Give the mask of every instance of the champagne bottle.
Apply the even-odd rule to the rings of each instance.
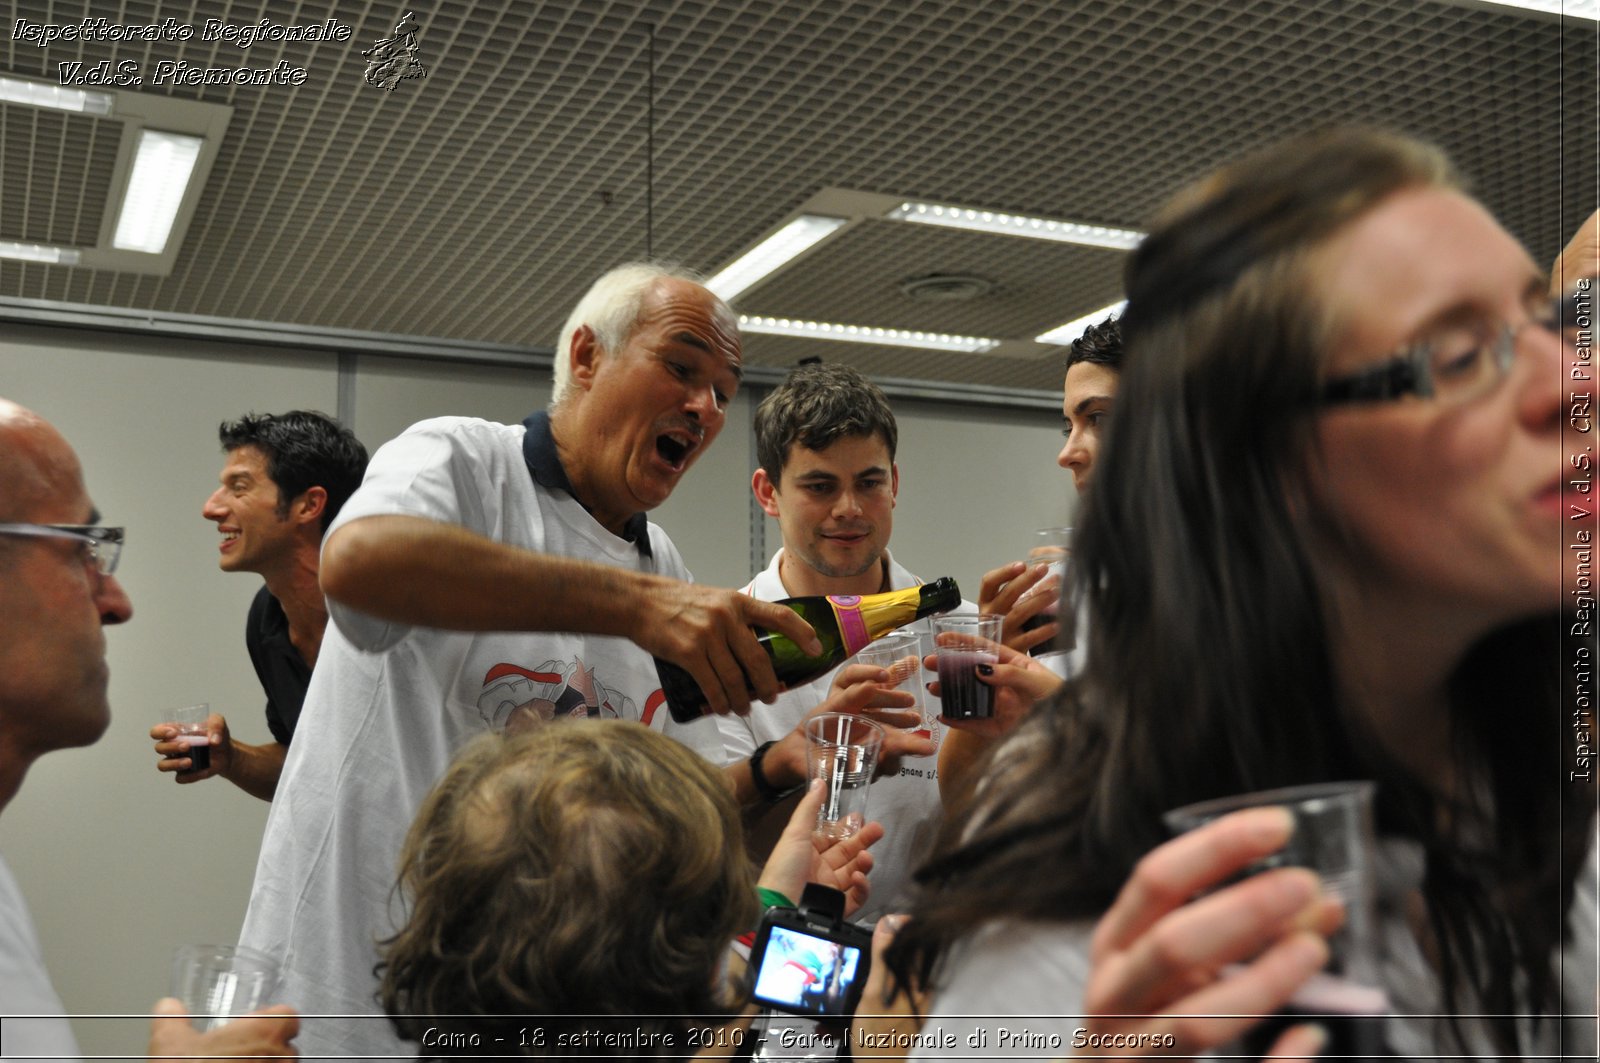
[[[916,620],[955,609],[961,601],[959,588],[953,578],[945,577],[917,587],[865,596],[844,595],[794,597],[776,602],[795,611],[812,626],[823,649],[818,656],[807,655],[788,637],[756,627],[752,629],[771,661],[778,680],[788,686],[797,686],[827,673],[870,642]],[[655,661],[663,692],[673,719],[683,724],[704,715],[707,699],[694,678],[680,667],[659,658]]]

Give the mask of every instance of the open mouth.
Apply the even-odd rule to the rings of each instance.
[[[676,433],[664,433],[656,437],[656,452],[666,464],[675,471],[682,471],[688,458],[695,448],[696,440]]]

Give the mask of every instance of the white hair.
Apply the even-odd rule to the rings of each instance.
[[[574,334],[586,324],[594,334],[596,344],[602,351],[615,352],[623,347],[636,327],[645,296],[663,279],[682,279],[698,285],[704,285],[704,277],[694,272],[668,263],[632,262],[615,267],[598,278],[574,308],[563,326],[554,346],[554,378],[550,408],[554,409],[565,400],[570,390],[571,351]]]

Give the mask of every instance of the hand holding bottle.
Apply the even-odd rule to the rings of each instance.
[[[920,586],[871,595],[798,596],[771,603],[752,602],[751,615],[772,616],[772,623],[757,619],[747,621],[761,630],[752,633],[766,662],[751,660],[733,632],[718,632],[741,650],[738,662],[752,682],[749,691],[706,687],[704,677],[692,668],[680,667],[681,657],[656,653],[658,674],[673,719],[683,724],[708,712],[745,711],[751,693],[769,703],[777,691],[770,694],[753,680],[771,675],[785,684],[800,685],[827,673],[873,639],[923,617],[949,611],[960,604],[960,592],[953,578],[945,577]],[[803,617],[800,626],[814,637],[794,637],[794,622]],[[732,672],[715,667],[715,677],[737,678]],[[711,645],[712,663],[717,664],[717,645]],[[649,649],[651,644],[641,636],[634,640]],[[763,607],[758,615],[754,605]]]
[[[690,676],[702,695],[706,711],[718,714],[748,712],[752,698],[771,703],[782,689],[769,654],[762,648],[752,627],[778,633],[809,652],[823,652],[811,626],[796,611],[734,591],[674,582],[653,594],[639,614],[639,628],[629,636],[657,659],[664,676],[673,668]]]

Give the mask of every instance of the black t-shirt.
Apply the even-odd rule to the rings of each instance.
[[[301,711],[312,671],[290,640],[287,617],[280,603],[263,585],[253,600],[247,620],[246,644],[258,678],[267,696],[266,715],[269,728],[275,740],[286,746],[290,744]]]

